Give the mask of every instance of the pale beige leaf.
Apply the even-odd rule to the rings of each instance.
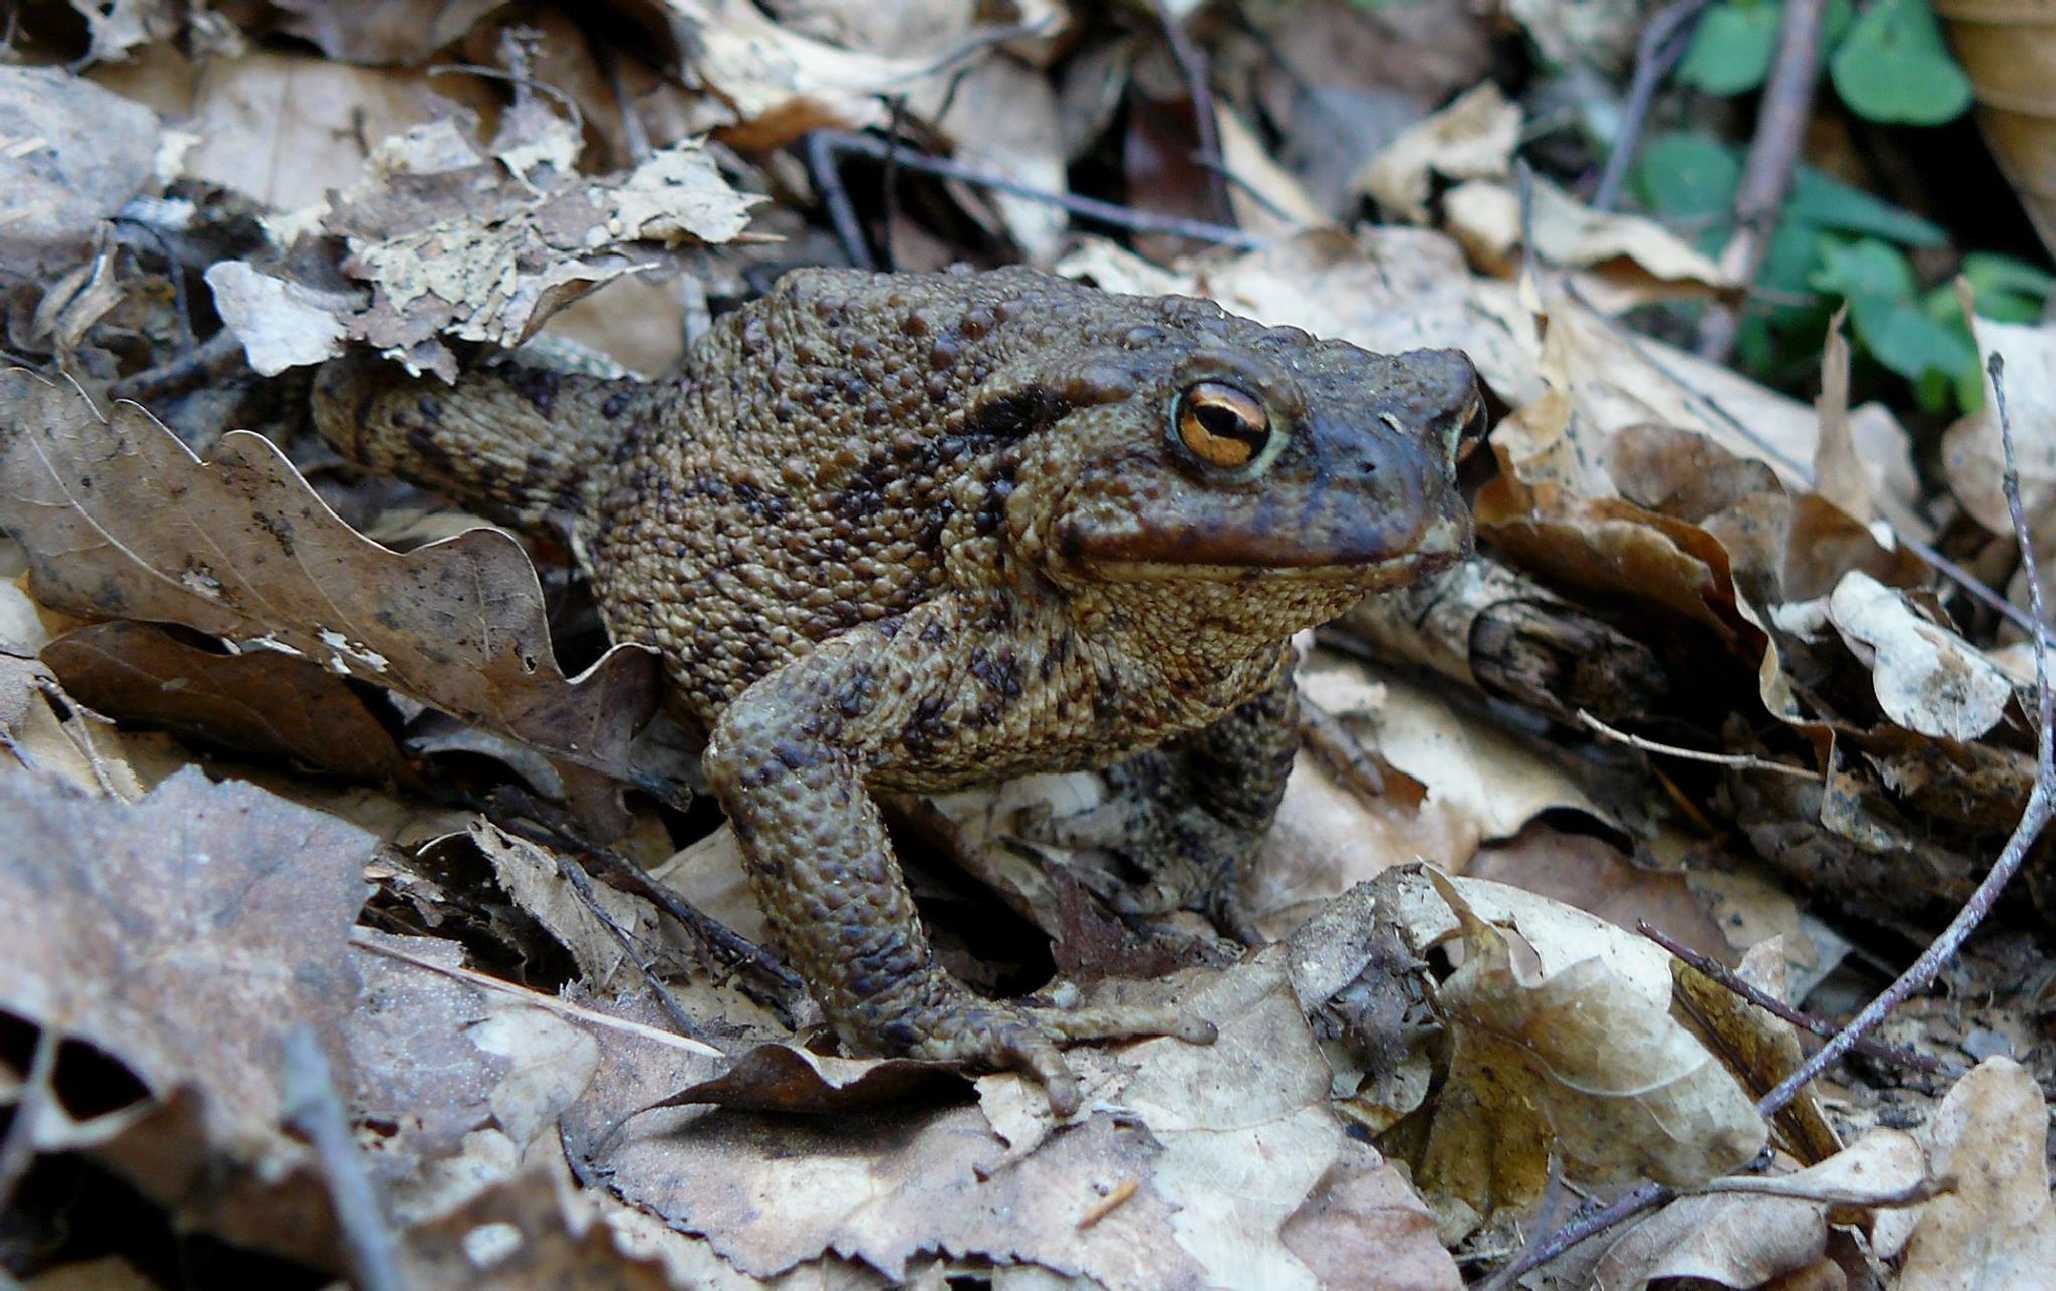
[[[2007,1057],[1987,1058],[1953,1087],[1924,1133],[1934,1174],[1955,1179],[1956,1189],[1925,1204],[1906,1246],[1900,1291],[2030,1291],[2056,1287],[2056,1199],[2051,1196],[2047,1156],[2050,1122],[2042,1092],[2029,1072]]]
[[[1995,352],[2003,358],[2003,380],[2012,426],[2023,508],[2039,546],[2056,538],[2056,324],[2019,325],[1972,317],[1981,363]],[[1942,467],[1952,493],[1965,510],[1991,533],[2012,536],[2013,530],[2002,485],[2005,463],[1995,391],[1986,372],[1984,408],[1954,423],[1943,438]]]
[[[1829,599],[1829,617],[1854,652],[1869,664],[1877,700],[1890,720],[1921,734],[1963,741],[1979,738],[2000,720],[2014,689],[2006,673],[1957,634],[1921,615],[1903,594],[1854,569],[1842,579]]]
[[[1679,1199],[1629,1230],[1613,1243],[1591,1274],[1595,1291],[1635,1291],[1660,1278],[1703,1279],[1733,1288],[1754,1288],[1809,1267],[1825,1255],[1831,1211],[1838,1205],[1860,1208],[1863,1196],[1894,1199],[1924,1180],[1927,1165],[1917,1142],[1907,1133],[1887,1129],[1875,1131],[1836,1155],[1808,1169],[1763,1179],[1802,1196],[1776,1196],[1718,1192]]]
[[[1481,1213],[1536,1199],[1532,1166],[1510,1182],[1492,1159],[1505,1148],[1550,1138],[1570,1178],[1602,1184],[1650,1177],[1679,1187],[1697,1184],[1752,1157],[1767,1133],[1751,1102],[1713,1055],[1669,1015],[1668,973],[1631,948],[1642,939],[1560,905],[1548,919],[1514,918],[1505,930],[1481,918],[1464,894],[1498,886],[1449,879],[1429,870],[1425,876],[1457,925],[1466,958],[1437,994],[1457,1044],[1431,1136],[1421,1182],[1432,1189],[1446,1178],[1457,1196]],[[1417,918],[1409,937],[1426,932]]]
[[[1358,186],[1386,208],[1417,224],[1429,219],[1427,204],[1433,175],[1458,180],[1505,177],[1521,127],[1521,111],[1488,80],[1457,99],[1446,108],[1404,132],[1372,158],[1357,180]]]

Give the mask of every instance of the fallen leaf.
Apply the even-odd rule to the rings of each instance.
[[[345,951],[348,930],[368,891],[360,875],[376,840],[352,826],[238,783],[213,784],[189,767],[134,805],[87,798],[27,776],[0,777],[0,814],[10,825],[0,838],[0,1009],[98,1049],[133,1075],[144,1103],[87,1104],[77,1117],[46,1107],[36,1119],[37,1146],[46,1151],[87,1144],[149,1194],[199,1226],[233,1240],[324,1261],[332,1256],[325,1200],[283,1177],[304,1161],[304,1150],[281,1129],[281,1068],[285,1033],[311,1024],[337,1071],[346,1071],[342,1035],[358,983]]]
[[[1401,134],[1372,158],[1358,178],[1358,186],[1386,209],[1414,223],[1428,222],[1432,175],[1459,181],[1506,177],[1521,128],[1521,108],[1507,101],[1496,85],[1487,80],[1440,111]]]
[[[2056,325],[2007,324],[1972,315],[1971,321],[1980,356],[2002,357],[2004,389],[2014,438],[2022,506],[2040,548],[2056,538],[2056,433]],[[1941,468],[1956,499],[1976,521],[1991,533],[2012,537],[2013,528],[2002,484],[2006,466],[1995,390],[1988,370],[1984,372],[1984,407],[1952,425],[1943,437]]]
[[[348,63],[405,65],[423,62],[437,50],[462,38],[477,21],[505,5],[508,0],[377,0],[338,7],[323,0],[278,0],[277,7],[288,15],[280,25],[284,32],[314,42],[329,58]]]
[[[154,723],[237,749],[298,760],[357,780],[382,781],[402,774],[407,760],[388,732],[343,679],[305,659],[265,649],[231,655],[201,650],[148,623],[120,621],[81,627],[44,647],[41,656],[73,696],[97,710],[128,719]]]
[[[0,66],[0,280],[19,280],[43,287],[47,276],[69,268],[90,250],[96,225],[153,182],[159,142],[159,126],[154,113],[96,85],[54,68]]]
[[[1966,742],[1980,737],[2000,721],[2014,692],[2008,675],[1955,632],[1922,616],[1903,594],[1854,569],[1836,587],[1828,603],[1830,619],[1858,658],[1869,666],[1877,701],[1891,721],[1924,735]]]
[[[471,823],[469,836],[490,863],[499,886],[519,908],[531,914],[572,957],[587,988],[606,994],[639,982],[628,951],[606,923],[640,940],[647,940],[656,921],[655,911],[644,900],[600,884],[590,884],[595,911],[562,875],[557,855],[538,844],[508,834],[483,819]]]
[[[32,593],[45,604],[87,615],[175,622],[255,647],[280,649],[510,734],[567,761],[626,777],[629,740],[656,705],[660,683],[653,657],[634,647],[615,647],[578,678],[566,679],[554,659],[537,575],[518,543],[498,530],[477,529],[403,555],[372,544],[344,526],[267,440],[246,431],[222,436],[214,462],[202,463],[139,406],[122,402],[105,416],[79,394],[15,369],[0,375],[0,520],[30,551]]]
[[[1431,870],[1424,875],[1394,871],[1387,891],[1415,890],[1400,923],[1420,953],[1441,939],[1432,931],[1436,918],[1452,918],[1465,958],[1436,994],[1456,1043],[1447,1084],[1439,1096],[1417,1178],[1425,1188],[1460,1199],[1479,1215],[1539,1200],[1552,1144],[1571,1179],[1603,1185],[1649,1177],[1676,1186],[1696,1185],[1751,1158],[1767,1134],[1751,1102],[1714,1056],[1670,1016],[1670,982],[1662,951],[1651,969],[1651,944],[1575,910],[1498,885],[1446,878]],[[1491,897],[1509,928],[1495,927],[1470,902]],[[1429,883],[1447,912],[1438,916],[1418,891]]]
[[[1678,1199],[1615,1239],[1591,1274],[1594,1291],[1636,1291],[1660,1279],[1702,1279],[1733,1288],[1758,1288],[1806,1269],[1826,1257],[1830,1218],[1846,1226],[1851,1211],[1861,1213],[1863,1196],[1896,1198],[1924,1180],[1927,1165],[1916,1140],[1905,1132],[1876,1130],[1834,1156],[1808,1169],[1769,1176],[1763,1182],[1824,1199],[1717,1192]]]
[[[1954,1177],[1955,1189],[1924,1204],[1905,1243],[1900,1285],[1903,1291],[1941,1291],[1945,1288],[2056,1288],[2056,1198],[2052,1198],[2047,1154],[2050,1124],[2044,1098],[2032,1075],[2009,1057],[1985,1059],[1952,1088],[1922,1134],[1935,1177]]]
[[[570,1183],[560,1163],[539,1165],[481,1191],[452,1212],[409,1229],[399,1244],[396,1265],[406,1285],[425,1288],[476,1288],[480,1291],[522,1291],[538,1287],[566,1288],[570,1291],[673,1291],[661,1259],[627,1252],[611,1228],[598,1221],[593,1205]]]

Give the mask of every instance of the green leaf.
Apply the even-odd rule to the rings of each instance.
[[[1822,228],[1873,235],[1913,246],[1939,245],[1947,236],[1942,228],[1814,168],[1802,165],[1798,170],[1784,214]]]
[[[1941,376],[1944,390],[1965,368],[1976,365],[1976,351],[1960,328],[1952,328],[1929,317],[1915,301],[1865,294],[1850,296],[1851,318],[1857,338],[1878,363],[1913,382],[1920,382],[1931,373]]]
[[[1829,63],[1831,76],[1844,102],[1861,116],[1877,122],[1933,125],[1948,121],[1966,110],[1972,101],[1969,81],[1948,50],[1928,0],[1877,0],[1857,20]]]
[[[1987,296],[2003,293],[2012,293],[2045,300],[2056,288],[2056,277],[2019,259],[1992,252],[1970,252],[1964,256],[1960,271],[1971,283],[1979,298],[1980,313],[1996,318],[1983,307]]]
[[[1757,88],[1764,81],[1776,50],[1782,5],[1775,0],[1726,0],[1704,12],[1678,72],[1679,81],[1713,95],[1732,95]]]
[[[1644,148],[1633,173],[1633,184],[1643,206],[1661,219],[1673,221],[1712,221],[1720,224],[1720,240],[1726,240],[1726,226],[1742,167],[1736,152],[1705,134],[1678,132],[1656,136]]]
[[[1873,237],[1847,241],[1827,236],[1820,241],[1821,267],[1810,276],[1810,285],[1822,292],[1849,297],[1853,311],[1859,298],[1871,298],[1889,303],[1912,302],[1918,289],[1916,276],[1905,256],[1895,248]]]

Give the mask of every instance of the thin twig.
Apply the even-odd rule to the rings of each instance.
[[[896,163],[907,169],[952,179],[1060,207],[1079,217],[1129,231],[1163,233],[1245,249],[1256,249],[1269,240],[1236,228],[1175,216],[1143,211],[1089,197],[1034,187],[998,174],[923,153],[900,150]],[[866,135],[835,131],[814,131],[809,137],[810,156],[849,152],[883,161],[892,149],[885,141]]]
[[[1809,1187],[1793,1183],[1789,1177],[1740,1175],[1717,1178],[1699,1187],[1688,1190],[1687,1195],[1739,1194],[1785,1198],[1836,1205],[1883,1209],[1901,1208],[1921,1203],[1953,1190],[1953,1184],[1946,1180],[1921,1179],[1897,1189],[1883,1192],[1868,1192],[1857,1189]]]
[[[1760,1105],[1771,1115],[1789,1103],[1804,1087],[1844,1055],[1907,998],[1928,986],[1995,906],[1999,896],[2024,861],[2056,807],[2056,726],[2052,726],[2052,697],[2047,676],[2049,645],[2046,634],[2036,631],[2034,652],[2039,721],[2036,780],[2021,819],[1989,873],[1946,928],[1919,957],[1823,1048],[1769,1094]],[[2032,540],[2023,508],[2009,411],[2003,387],[2003,357],[1995,351],[1987,362],[2000,426],[2005,465],[2002,484],[2020,548],[2033,617],[2038,625],[2047,622]]]
[[[402,1291],[407,1285],[396,1264],[396,1244],[358,1149],[328,1061],[310,1025],[301,1022],[286,1035],[282,1080],[285,1123],[310,1141],[330,1199],[354,1285],[366,1291]]]
[[[634,934],[620,925],[600,903],[589,878],[578,864],[569,857],[560,853],[555,856],[560,874],[584,906],[609,933],[637,968],[649,990],[679,1033],[691,1038],[705,1040],[702,1031],[657,975],[653,957]]]
[[[1634,74],[1620,113],[1620,121],[1608,159],[1590,203],[1595,210],[1608,211],[1616,204],[1629,167],[1632,163],[1655,91],[1686,51],[1700,15],[1712,0],[1678,0],[1650,18],[1638,42]]]
[[[1786,0],[1781,19],[1776,60],[1768,76],[1759,107],[1758,124],[1734,200],[1735,231],[1720,260],[1736,283],[1754,283],[1766,254],[1779,212],[1790,190],[1813,101],[1821,61],[1819,54],[1826,0]],[[1739,306],[1716,302],[1702,320],[1698,354],[1715,362],[1725,362],[1733,347],[1739,323]]]
[[[1172,13],[1166,0],[1156,0],[1156,13],[1173,56],[1184,77],[1193,114],[1198,157],[1209,178],[1209,193],[1216,218],[1231,226],[1235,223],[1233,209],[1229,196],[1213,101],[1208,80],[1205,57],[1184,29],[1182,21]]]
[[[112,383],[108,389],[109,398],[117,400],[149,400],[231,373],[245,363],[245,353],[241,340],[232,329],[224,326],[206,341],[163,364],[136,373]]]
[[[1824,777],[1814,770],[1746,754],[1724,754],[1665,744],[1628,733],[1607,724],[1582,707],[1577,714],[1580,723],[1604,737],[1647,752],[1741,769],[1764,770],[1819,781]]]
[[[1831,1038],[1839,1028],[1824,1019],[1795,1008],[1743,979],[1725,965],[1682,944],[1646,921],[1637,920],[1637,931],[1715,983],[1762,1009],[1821,1038]],[[1880,1060],[1952,1079],[1964,1074],[1963,1069],[1909,1049],[1866,1038],[1855,1044],[1855,1050]]]
[[[1243,193],[1268,214],[1297,231],[1310,227],[1303,218],[1288,210],[1266,194],[1250,180],[1236,172],[1223,161],[1211,160],[1196,153],[1190,159],[1194,164],[1213,171],[1226,182]]]
[[[370,928],[352,928],[351,945],[362,952],[379,955],[458,980],[478,988],[518,999],[525,1004],[574,1019],[586,1024],[621,1032],[658,1045],[703,1058],[723,1059],[726,1055],[714,1046],[648,1025],[613,1016],[458,965],[440,963],[376,941]]]
[[[806,137],[808,167],[838,240],[851,266],[863,270],[875,270],[876,264],[866,236],[836,162],[837,149],[828,131],[814,131]]]

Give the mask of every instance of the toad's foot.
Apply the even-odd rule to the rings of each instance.
[[[1060,1045],[1077,1042],[1167,1036],[1202,1045],[1214,1043],[1218,1032],[1212,1023],[1170,1004],[1073,1007],[993,1001],[977,997],[937,968],[912,987],[917,1000],[874,1029],[878,1042],[863,1047],[890,1049],[909,1057],[1026,1073],[1045,1088],[1053,1114],[1064,1118],[1076,1112],[1081,1100],[1080,1082],[1061,1055]]]

